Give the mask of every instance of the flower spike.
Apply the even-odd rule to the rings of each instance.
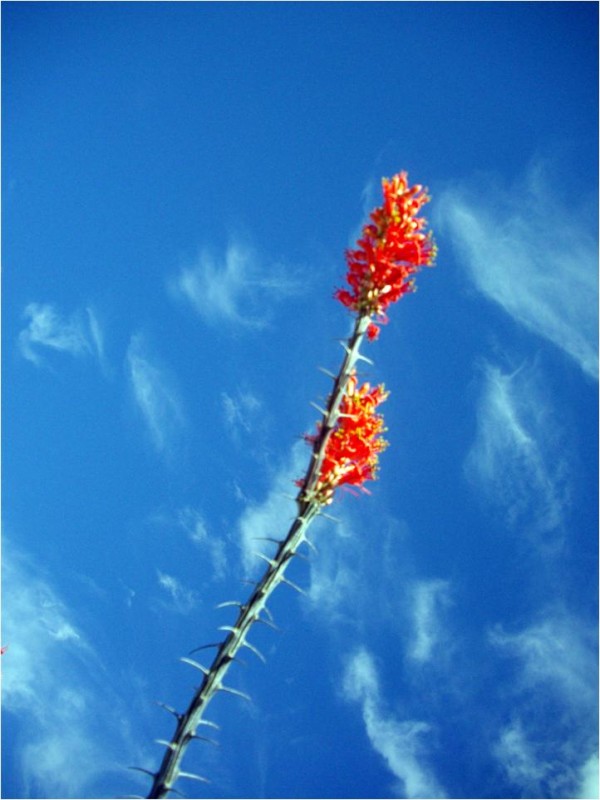
[[[386,308],[406,294],[414,291],[414,276],[422,266],[432,266],[437,251],[431,233],[425,233],[426,220],[418,215],[422,207],[430,199],[425,189],[420,185],[409,186],[407,172],[401,172],[390,179],[383,179],[382,184],[384,199],[383,204],[372,212],[369,223],[364,226],[356,249],[346,251],[348,289],[338,289],[334,295],[343,305],[361,315],[376,316],[377,322],[370,322],[367,331],[367,338],[371,341],[377,339],[379,332],[378,324],[387,323]]]
[[[329,505],[332,501],[335,488],[345,484],[362,488],[365,481],[375,479],[379,455],[387,446],[387,442],[380,437],[384,431],[382,416],[375,409],[389,396],[382,385],[372,388],[367,382],[359,387],[355,372],[352,372],[347,383],[346,393],[341,402],[337,422],[327,442],[317,482],[314,489],[314,497],[320,505]],[[316,441],[316,436],[306,436],[308,443]],[[302,480],[297,485],[303,486]]]

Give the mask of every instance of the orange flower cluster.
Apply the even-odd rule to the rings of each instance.
[[[388,443],[381,437],[385,429],[382,416],[375,409],[389,396],[382,385],[371,388],[367,382],[359,386],[354,372],[349,379],[347,389],[340,405],[340,415],[336,426],[328,439],[318,481],[315,488],[316,499],[323,505],[331,503],[335,489],[344,484],[362,488],[365,481],[375,479],[379,453],[385,449]],[[305,436],[308,443],[314,443],[316,436]]]
[[[389,305],[414,289],[414,281],[411,277],[419,271],[420,267],[432,265],[436,250],[431,233],[425,233],[426,219],[417,216],[421,208],[430,198],[421,185],[409,186],[406,172],[402,172],[389,179],[383,179],[382,183],[384,199],[383,205],[375,209],[370,216],[370,222],[363,227],[362,236],[357,243],[357,249],[347,251],[346,256],[348,267],[347,279],[350,289],[338,289],[334,295],[348,308],[360,314],[376,315],[379,322],[387,322],[385,311]],[[379,330],[375,323],[371,323],[367,331],[368,338],[372,340],[378,338]]]

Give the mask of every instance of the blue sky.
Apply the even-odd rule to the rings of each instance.
[[[254,537],[284,535],[293,511],[293,480],[304,473],[309,452],[300,437],[315,425],[313,408],[330,388],[319,366],[336,371],[352,319],[332,295],[345,279],[344,253],[380,197],[379,180],[402,169],[432,192],[427,214],[439,245],[437,266],[419,275],[419,291],[393,308],[362,376],[391,390],[384,408],[389,444],[370,497],[341,493],[332,510],[341,523],[319,523],[312,534],[319,552],[290,570],[307,595],[281,587],[270,605],[281,632],[260,628],[251,639],[268,657],[231,670],[229,684],[252,695],[252,704],[219,695],[208,715],[221,726],[219,748],[195,743],[184,766],[209,777],[211,785],[178,786],[196,797],[364,798],[407,797],[597,797],[597,389],[597,6],[593,3],[3,3],[3,644],[3,797],[109,797],[146,792],[149,780],[125,767],[157,768],[173,722],[155,701],[184,709],[197,677],[178,658],[215,639],[232,614],[217,603],[246,597],[244,579],[261,574]]]

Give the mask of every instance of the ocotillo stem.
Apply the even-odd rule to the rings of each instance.
[[[317,485],[328,439],[338,420],[339,410],[351,374],[359,357],[359,348],[369,323],[369,316],[360,315],[356,320],[352,335],[344,346],[345,354],[328,401],[319,430],[315,438],[311,460],[300,491],[297,498],[298,512],[285,538],[279,545],[275,557],[268,559],[268,567],[246,603],[241,605],[238,616],[227,637],[220,646],[210,667],[206,669],[198,666],[204,674],[202,682],[185,712],[177,715],[178,723],[171,741],[167,744],[162,762],[154,778],[148,798],[164,798],[170,793],[178,777],[193,777],[181,771],[181,762],[189,744],[194,739],[197,727],[204,722],[202,718],[208,704],[218,691],[229,691],[223,684],[223,679],[240,648],[244,646],[247,635],[254,622],[258,621],[272,592],[284,579],[285,570],[299,547],[306,538],[306,532],[313,519],[320,513],[321,503],[316,499],[314,490]]]

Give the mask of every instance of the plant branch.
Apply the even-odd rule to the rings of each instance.
[[[187,748],[196,735],[196,730],[200,724],[211,725],[203,717],[210,700],[220,691],[238,693],[224,685],[223,680],[238,651],[246,644],[246,638],[253,624],[258,621],[266,621],[261,615],[271,594],[280,583],[285,582],[284,573],[301,544],[305,541],[308,527],[321,510],[323,502],[315,492],[328,440],[338,421],[340,405],[344,397],[350,376],[361,356],[359,350],[370,320],[369,315],[361,314],[356,319],[354,329],[344,346],[345,353],[316,436],[309,466],[296,500],[298,512],[284,540],[280,542],[273,558],[267,559],[268,567],[245,604],[240,606],[237,619],[225,640],[221,643],[210,667],[206,668],[189,659],[185,661],[203,672],[203,679],[184,714],[175,712],[177,719],[176,730],[166,748],[160,767],[153,775],[153,783],[148,798],[165,798],[174,788],[175,781],[181,777],[204,779],[182,771],[181,764]]]

